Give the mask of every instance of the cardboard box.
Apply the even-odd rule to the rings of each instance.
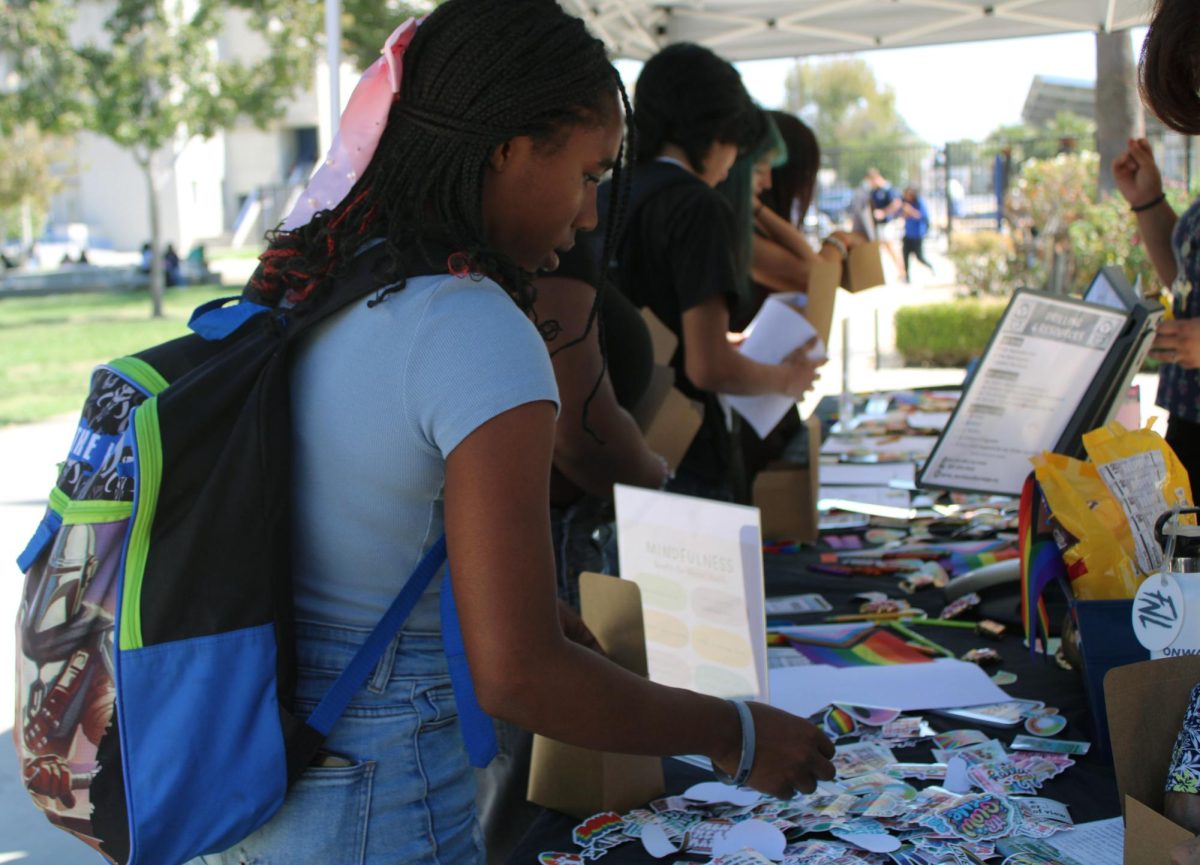
[[[527,798],[532,802],[582,819],[601,811],[625,812],[661,796],[665,791],[661,760],[656,757],[599,752],[567,744],[541,736],[534,736]],[[612,660],[642,677],[648,677],[641,596],[637,583],[586,571],[580,575],[580,599],[583,619]]]
[[[1200,679],[1200,656],[1182,656],[1117,667],[1109,671],[1103,680],[1109,727],[1112,737],[1114,766],[1125,815],[1124,862],[1130,865],[1167,865],[1171,848],[1194,838],[1194,834],[1163,816],[1164,788],[1174,743],[1179,731],[1192,689]]]
[[[761,512],[762,536],[767,539],[786,539],[809,543],[816,542],[818,535],[819,462],[821,441],[821,428],[819,419],[814,415],[804,421],[808,433],[808,466],[776,462],[759,473],[753,483],[752,502]]]
[[[704,409],[702,404],[687,397],[674,386],[675,374],[670,362],[678,345],[678,338],[646,307],[640,310],[650,332],[655,364],[649,385],[631,414],[641,429],[651,449],[665,458],[672,470],[677,468],[703,423]]]

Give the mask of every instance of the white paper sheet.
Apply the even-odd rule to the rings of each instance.
[[[1089,865],[1121,865],[1123,856],[1124,836],[1124,828],[1122,818],[1116,817],[1111,819],[1078,824],[1070,831],[1058,833],[1044,840],[1062,853]]]
[[[907,424],[910,428],[924,430],[943,430],[951,418],[951,412],[913,412],[906,417]]]
[[[845,510],[854,510],[846,504],[855,503],[892,508],[910,509],[911,494],[907,491],[883,486],[826,486],[822,484],[819,490],[817,508],[822,511],[838,508]]]
[[[887,706],[906,711],[947,708],[1001,702],[1011,699],[977,665],[951,659],[939,659],[926,663],[840,668],[823,665],[775,668],[769,671],[771,705],[800,716],[808,716],[834,702]]]
[[[778,364],[787,355],[815,338],[817,343],[808,353],[812,359],[825,359],[826,350],[813,327],[793,305],[772,295],[764,303],[746,331],[748,335],[740,347],[741,353],[750,359],[769,364]],[[794,410],[797,401],[792,397],[774,394],[751,396],[721,395],[722,404],[738,412],[754,429],[761,438],[765,438],[790,410]]]
[[[928,456],[938,440],[932,436],[903,435],[905,436],[832,436],[822,444],[821,453],[825,455],[835,454],[837,455],[867,452],[878,454],[909,454],[919,457]]]
[[[766,698],[767,678],[764,584],[759,510],[755,508],[617,484],[615,488],[620,574],[638,584],[642,594],[650,680],[726,698],[745,697],[761,700]]]
[[[860,464],[839,463],[835,464],[821,464],[819,471],[820,482],[824,486],[843,485],[856,486],[885,486],[894,481],[904,482],[910,485],[915,483],[915,465],[911,463],[893,462],[894,463]]]

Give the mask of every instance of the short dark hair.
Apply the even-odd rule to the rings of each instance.
[[[1192,135],[1200,134],[1200,4],[1195,0],[1157,0],[1147,35],[1143,44],[1139,62],[1139,86],[1144,102],[1165,125],[1181,133]]]
[[[770,111],[770,115],[786,145],[787,161],[772,170],[772,187],[761,195],[762,202],[786,220],[792,221],[793,203],[798,202],[799,221],[801,225],[813,199],[820,162],[820,147],[814,132],[795,115],[781,111]]]
[[[682,148],[695,171],[704,171],[703,159],[714,142],[736,144],[741,152],[747,152],[763,134],[759,113],[735,68],[707,48],[692,43],[678,43],[667,46],[648,60],[638,78],[634,94],[635,122],[638,134],[637,162],[652,161],[670,143]]]
[[[516,136],[531,136],[540,147],[557,148],[573,126],[605,123],[624,91],[602,43],[551,0],[449,0],[432,11],[417,30],[404,56],[401,93],[393,104],[373,159],[341,203],[294,230],[274,232],[249,291],[276,303],[283,296],[296,303],[321,295],[347,269],[355,251],[370,237],[383,237],[391,255],[384,275],[401,285],[415,249],[431,265],[451,251],[466,253],[472,269],[496,279],[528,313],[532,307],[531,277],[500,251],[489,248],[482,221],[482,191],[487,162],[496,147]],[[620,164],[614,168],[614,190],[622,189]],[[620,207],[613,207],[609,219],[620,218]]]

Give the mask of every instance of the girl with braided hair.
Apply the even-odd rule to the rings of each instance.
[[[264,255],[249,291],[264,301],[291,305],[297,317],[351,280],[370,279],[377,290],[313,328],[291,359],[294,600],[298,666],[293,709],[301,716],[313,707],[381,617],[422,555],[445,533],[449,566],[432,583],[325,741],[326,751],[303,773],[269,823],[230,850],[201,858],[205,864],[481,863],[468,755],[478,766],[490,756],[452,672],[463,671],[443,621],[458,621],[477,701],[489,715],[579,746],[642,754],[701,753],[760,789],[786,797],[832,775],[832,745],[811,724],[764,705],[747,706],[653,684],[610,663],[581,622],[558,607],[549,526],[548,486],[558,397],[545,340],[557,327],[529,316],[532,274],[554,266],[577,232],[597,227],[596,185],[610,169],[622,189],[623,90],[601,44],[551,0],[447,0],[420,23],[399,27],[352,96],[332,153]],[[453,600],[457,617],[438,615]]]

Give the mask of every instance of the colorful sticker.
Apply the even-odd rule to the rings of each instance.
[[[971,841],[980,841],[1005,837],[1011,833],[1016,823],[1016,810],[1004,797],[993,794],[985,794],[949,807],[935,814],[923,817],[922,822],[938,831]]]
[[[822,726],[831,738],[835,739],[854,734],[858,729],[858,724],[854,717],[844,709],[836,705],[830,707],[823,717]]]
[[[935,748],[932,752],[935,759],[945,762],[954,757],[960,757],[970,765],[975,765],[1003,760],[1008,756],[1002,744],[995,740],[990,739],[984,742],[950,750]]]
[[[857,796],[871,795],[876,796],[885,793],[889,793],[907,801],[915,799],[918,791],[910,785],[888,774],[877,772],[871,772],[846,781],[845,785],[848,793]]]
[[[1020,765],[1005,760],[977,765],[968,769],[968,776],[974,784],[986,792],[1002,796],[1011,795],[1030,795],[1037,792],[1041,785],[1041,779],[1027,771]]]
[[[1059,715],[1035,715],[1027,718],[1024,727],[1031,734],[1042,737],[1054,736],[1063,730],[1066,725],[1066,719]]]
[[[975,729],[961,729],[938,734],[933,737],[935,747],[945,750],[959,749],[986,742],[991,739],[987,734]]]
[[[897,762],[891,750],[881,744],[870,742],[838,746],[832,761],[839,777],[850,778],[876,771],[880,771]]]
[[[1010,671],[1000,670],[992,674],[991,679],[997,685],[1003,687],[1016,683],[1018,680],[1018,676]]]
[[[1016,751],[1035,751],[1059,754],[1084,755],[1090,748],[1090,743],[1085,741],[1065,740],[1056,740],[1052,741],[1019,734],[1014,738],[1010,747]]]
[[[588,847],[593,845],[602,838],[620,832],[624,827],[623,817],[615,812],[609,811],[595,814],[573,829],[573,840],[579,847]]]
[[[837,707],[846,712],[860,723],[869,726],[882,726],[897,719],[901,713],[898,709],[855,704],[837,703]]]
[[[886,773],[894,777],[907,778],[918,780],[939,780],[945,778],[947,769],[947,763],[919,763],[901,762],[887,768]]]
[[[705,855],[711,855],[713,846],[716,840],[734,825],[733,821],[722,818],[705,820],[695,824],[688,831],[685,838],[686,847],[689,852]]]
[[[580,854],[565,852],[541,852],[538,857],[538,861],[539,865],[585,865],[585,861]]]
[[[971,592],[958,598],[945,606],[939,615],[940,619],[954,619],[973,607],[978,606],[981,602],[981,598],[978,593]]]

